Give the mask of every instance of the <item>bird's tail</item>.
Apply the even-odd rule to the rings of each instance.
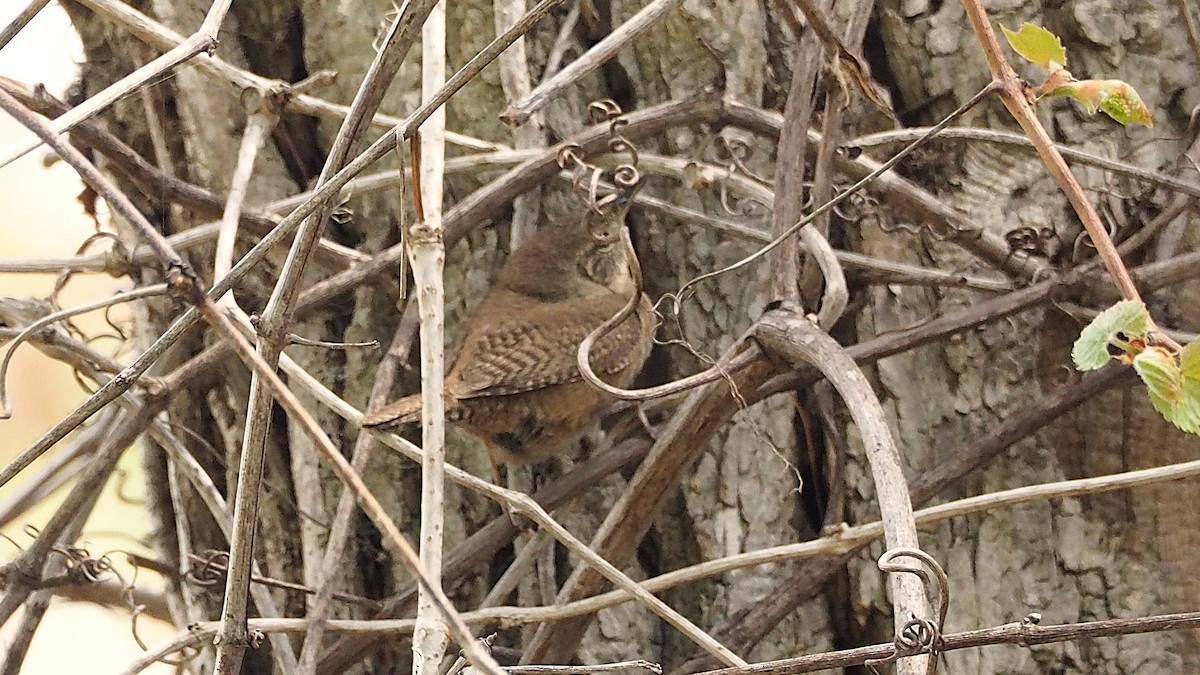
[[[398,399],[387,404],[375,411],[364,415],[361,423],[362,427],[376,427],[389,428],[419,422],[421,417],[422,410],[421,395],[415,394]]]

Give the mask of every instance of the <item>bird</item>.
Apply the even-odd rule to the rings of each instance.
[[[595,207],[580,209],[543,228],[511,254],[493,284],[467,321],[465,335],[445,379],[446,420],[483,441],[495,470],[497,460],[510,465],[531,464],[565,450],[617,399],[584,380],[575,361],[578,347],[587,335],[621,310],[637,292],[640,297],[634,311],[592,346],[590,364],[597,375],[612,386],[626,388],[641,370],[653,347],[656,320],[652,305],[641,289],[622,240],[629,200],[615,198]],[[363,427],[385,429],[420,422],[422,406],[420,394],[413,394],[388,403],[363,417]]]

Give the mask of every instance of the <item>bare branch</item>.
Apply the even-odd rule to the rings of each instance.
[[[161,295],[167,292],[168,288],[167,284],[156,284],[149,286],[131,290],[97,301],[69,309],[49,314],[27,325],[10,343],[0,363],[0,419],[7,419],[11,417],[12,411],[8,404],[7,389],[7,375],[9,366],[17,347],[39,330],[55,322],[62,321],[74,316],[122,303]],[[19,472],[34,458],[30,458],[22,464],[15,459],[7,470]]]
[[[1149,170],[1130,163],[1106,157],[1087,151],[1056,143],[1054,147],[1067,161],[1100,169],[1194,197],[1200,197],[1200,185],[1182,180],[1169,175]],[[939,132],[939,138],[945,140],[967,140],[1006,145],[1013,145],[1033,149],[1034,145],[1028,136],[996,129],[964,127],[949,127]],[[859,147],[863,148],[896,143],[909,143],[923,135],[929,129],[925,127],[913,127],[869,134],[845,141],[842,145],[850,148]]]
[[[0,33],[0,49],[2,49],[44,8],[49,4],[49,0],[32,0]]]
[[[445,293],[444,278],[445,250],[442,216],[445,151],[445,108],[439,106],[429,117],[419,138],[419,162],[414,160],[412,170],[419,177],[414,189],[419,192],[418,222],[414,223],[408,238],[409,254],[420,318],[420,332],[422,399],[422,455],[420,533],[420,559],[433,584],[442,585],[442,569],[445,498],[445,344]],[[413,675],[437,675],[447,644],[446,625],[439,615],[433,599],[425,589],[418,589],[417,626],[413,641]],[[436,96],[446,81],[446,6],[442,1],[432,11],[422,30],[422,94],[426,97]]]
[[[540,84],[524,98],[508,106],[500,115],[501,121],[511,128],[525,123],[529,117],[544,107],[564,90],[614,57],[618,51],[648,29],[679,4],[682,0],[651,0],[636,14],[623,24],[615,28],[581,57]]]
[[[854,361],[835,340],[801,315],[785,311],[768,312],[761,318],[753,334],[774,358],[785,360],[793,369],[809,365],[816,367],[834,387],[843,399],[860,433],[874,479],[888,549],[920,549],[911,502],[901,460],[881,405],[865,376]],[[928,619],[931,615],[923,587],[909,575],[893,575],[891,579],[894,596],[894,626],[898,635],[912,619]],[[920,659],[914,662],[903,661],[897,664],[898,672],[916,673],[922,664]]]
[[[99,113],[120,99],[164,73],[202,53],[211,53],[217,45],[220,25],[233,0],[215,0],[211,5],[200,28],[191,36],[175,41],[171,49],[157,58],[118,81],[53,121],[47,129],[55,136],[71,129],[74,125]],[[37,141],[20,143],[0,152],[0,168],[41,145]],[[44,135],[40,134],[41,142],[49,142]]]

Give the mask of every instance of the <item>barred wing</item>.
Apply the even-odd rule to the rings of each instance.
[[[549,303],[521,309],[521,317],[497,321],[487,329],[471,337],[463,346],[448,377],[447,388],[451,395],[459,399],[519,393],[583,379],[576,365],[576,350],[588,334],[619,311],[627,301],[614,297],[600,298],[580,311],[580,300],[574,300],[569,303]],[[599,374],[611,374],[628,368],[636,360],[645,360],[653,326],[643,326],[649,321],[648,302],[643,295],[641,307],[592,347],[591,354],[592,368]]]

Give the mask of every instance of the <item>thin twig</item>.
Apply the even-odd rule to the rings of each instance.
[[[8,403],[7,390],[7,373],[12,358],[18,346],[38,331],[48,325],[82,314],[126,302],[162,295],[168,291],[168,284],[162,283],[134,289],[83,305],[49,314],[29,324],[9,344],[0,363],[0,419],[9,419],[12,413]],[[24,467],[18,466],[17,471]]]
[[[649,448],[649,442],[641,437],[608,448],[600,448],[598,452],[531,496],[548,511],[572,500],[584,492],[587,487],[622,468],[630,468],[644,457]],[[453,583],[476,570],[515,538],[518,532],[510,516],[503,513],[462,542],[446,560],[444,575],[446,583]],[[322,673],[342,673],[372,645],[369,640],[345,638],[322,654]],[[409,582],[404,589],[386,599],[377,618],[397,617],[411,613],[416,593],[415,585]]]
[[[439,108],[457,91],[519,38],[529,31],[539,21],[564,0],[543,0],[537,6],[495,39],[450,78],[440,92],[427,98],[425,103],[399,126],[403,128],[402,138],[409,139],[433,111]]]
[[[1013,256],[1009,245],[1003,238],[969,219],[958,210],[911,181],[891,172],[879,173],[870,187],[888,206],[903,211],[918,222],[924,223],[924,229],[939,239],[947,239],[994,267],[1025,279],[1034,279],[1050,271],[1047,261],[1037,257]],[[782,115],[733,101],[726,101],[722,112],[726,122],[769,136],[778,136],[782,127]],[[855,180],[876,174],[883,165],[864,153],[852,158],[848,154],[836,153],[833,162],[839,172]],[[810,142],[818,144],[823,140],[818,132],[810,129],[809,134]]]
[[[527,495],[500,487],[476,477],[456,467],[446,464],[446,475],[448,479],[496,501],[517,514],[526,516],[548,531],[572,553],[582,558],[590,569],[594,569],[608,581],[635,594],[640,602],[711,654],[722,661],[735,663],[742,660],[714,640],[691,622],[656,597],[639,589],[636,584],[610,562],[582,542],[558,523],[538,504]],[[334,394],[285,355],[280,362],[282,368],[294,382],[303,387],[315,398],[343,417],[355,423],[361,420],[361,413]],[[423,461],[423,454],[420,448],[393,434],[376,432],[381,441],[415,461]]]
[[[86,458],[95,453],[104,437],[112,433],[113,414],[105,414],[86,427],[59,452],[47,458],[39,468],[13,487],[0,505],[0,528],[7,528],[59,488],[77,478],[86,465]]]
[[[121,455],[145,429],[156,410],[148,406],[133,415],[125,415],[115,426],[115,433],[107,437],[85,471],[44,526],[40,530],[37,538],[17,559],[0,568],[0,580],[5,582],[6,591],[0,602],[0,624],[5,623],[41,581],[43,565],[53,548],[78,514],[90,512]]]
[[[1126,176],[1159,187],[1200,198],[1200,184],[1185,181],[1175,177],[1087,151],[1056,143],[1053,147],[1068,161],[1082,165],[1095,167],[1113,173]],[[1014,145],[1032,149],[1034,145],[1028,136],[996,129],[965,127],[950,127],[940,131],[939,138],[946,140],[966,140],[1005,145]],[[909,143],[923,135],[928,129],[923,126],[874,133],[850,139],[841,144],[844,148],[863,148],[896,143]]]
[[[214,255],[213,276],[219,278],[226,276],[232,267],[234,251],[243,204],[248,192],[257,157],[270,130],[274,128],[278,118],[269,96],[259,93],[255,96],[246,98],[253,101],[247,120],[233,173],[230,182],[230,190],[218,232]],[[233,295],[231,291],[217,301],[224,304],[235,303]]]
[[[1009,644],[1027,647],[1033,645],[1102,637],[1141,634],[1156,632],[1189,630],[1200,627],[1200,612],[1160,615],[1128,619],[1116,619],[1041,626],[1039,614],[1031,613],[1024,620],[995,627],[944,635],[937,648],[938,653],[992,645]],[[895,644],[883,644],[758,664],[746,669],[728,669],[704,671],[702,675],[785,675],[859,666],[870,661],[889,657],[895,649]]]
[[[32,0],[0,33],[0,49],[2,49],[44,8],[49,4],[49,0]]]
[[[1085,496],[1200,476],[1200,460],[1110,475],[1026,486],[957,500],[915,511],[914,518],[919,528],[926,530],[952,519],[1043,501]],[[642,581],[640,585],[650,592],[658,594],[681,586],[749,567],[798,561],[822,555],[848,553],[884,537],[884,525],[880,520],[841,528],[830,535],[808,541],[769,547],[705,561]],[[464,620],[471,622],[489,620],[506,626],[549,621],[594,613],[631,601],[631,597],[623,590],[615,590],[586,599],[551,607],[490,607],[494,612],[464,612]]]
[[[506,668],[508,675],[587,675],[593,673],[604,673],[619,672],[629,670],[643,670],[656,675],[661,675],[662,671],[661,665],[643,660],[601,664],[593,664],[581,666],[531,665],[515,666]]]
[[[336,578],[341,569],[347,541],[351,533],[352,517],[356,510],[355,494],[347,487],[343,487],[337,505],[333,521],[327,533],[325,555],[320,568],[315,576],[318,592],[310,604],[307,617],[312,621],[306,634],[297,675],[310,675],[316,672],[324,635],[325,623],[331,612]],[[403,317],[385,357],[381,361],[369,396],[367,408],[374,409],[382,405],[390,394],[401,364],[406,360],[395,354],[398,341],[406,339],[408,332]],[[360,431],[351,454],[353,468],[360,473],[366,470],[376,445],[372,434]]]
[[[818,76],[822,46],[813,30],[809,30],[798,36],[789,56],[792,76],[784,112],[783,124],[776,149],[775,184],[779,205],[772,211],[771,230],[773,237],[777,238],[803,217],[805,202],[805,178],[807,134],[811,119],[815,82]],[[780,242],[769,260],[772,298],[796,306],[802,306],[799,244],[797,239],[788,237]],[[843,276],[841,283],[843,294],[837,310],[839,315],[845,304],[845,280]],[[815,228],[805,228],[806,232]]]
[[[479,605],[479,609],[499,606],[501,602],[513,592],[524,576],[530,571],[540,555],[544,552],[553,541],[549,534],[543,530],[538,530],[526,541],[509,566],[488,592]]]
[[[215,0],[210,6],[203,23],[195,34],[174,42],[171,49],[154,60],[107,87],[67,113],[55,119],[47,128],[54,137],[71,129],[75,124],[97,114],[125,96],[166,72],[202,53],[211,53],[217,46],[219,27],[233,0]],[[0,152],[0,167],[5,166],[48,140],[39,133],[41,141],[21,142]]]
[[[179,270],[185,278],[194,280],[195,276],[158,230],[152,226],[125,195],[79,151],[58,134],[54,128],[35,115],[8,92],[0,88],[0,107],[33,132],[75,170],[90,188],[96,191],[108,204],[111,209],[128,223],[152,248],[159,257],[164,270]]]
[[[50,603],[58,588],[43,587],[32,592],[24,604],[21,620],[13,633],[14,637],[7,646],[0,669],[0,675],[18,675],[31,643]],[[58,544],[56,548],[71,547],[78,539],[83,528],[98,500],[100,489],[97,489],[90,501],[77,511],[68,525],[58,537]],[[38,579],[47,579],[63,576],[67,571],[66,558],[59,556],[53,556],[43,562],[42,569],[38,570]],[[13,585],[19,587],[19,584],[11,584],[9,592],[14,593]]]
[[[770,251],[821,215],[846,199],[895,166],[906,156],[924,144],[952,121],[976,105],[996,88],[994,84],[989,84],[937,125],[925,136],[906,147],[887,161],[827,202],[818,207],[779,234],[767,245],[743,259],[717,270],[702,274],[685,283],[676,293],[676,311],[678,311],[678,299],[683,298],[692,287],[706,280],[750,264]]]
[[[843,134],[843,113],[851,102],[850,90],[845,81],[849,80],[857,84],[867,99],[886,110],[887,105],[879,105],[883,99],[872,91],[876,84],[870,81],[869,70],[860,57],[862,42],[875,5],[874,0],[857,0],[848,5],[849,16],[844,30],[845,41],[832,46],[826,32],[837,38],[827,21],[826,12],[809,0],[798,0],[799,4],[828,51],[832,51],[831,69],[835,76],[826,79],[824,110],[821,116],[821,140],[817,148],[813,171],[813,183],[810,193],[811,204],[821,204],[832,198],[834,187],[834,157],[837,143]],[[815,297],[820,278],[809,264],[804,268],[799,284],[803,298]],[[830,232],[831,213],[826,213],[819,217],[812,228],[827,238]],[[820,324],[828,329],[831,325],[824,303],[818,316]],[[837,309],[839,314],[845,310],[843,306]]]
[[[879,359],[1031,308],[1046,302],[1052,289],[1076,287],[1087,271],[1086,267],[1059,281],[1049,281],[999,297],[901,332],[886,334],[848,349],[860,364],[867,365]],[[1042,426],[1088,397],[1110,388],[1121,370],[1116,367],[1100,375],[1085,377],[1085,381],[1069,388],[1063,396],[1053,395],[1045,400],[1045,406],[1035,405],[1017,419],[1008,420],[996,432],[967,447],[949,452],[947,456],[970,457],[989,456]],[[448,561],[447,579],[456,579],[498,550],[515,532],[509,519],[501,516],[471,538]],[[340,672],[367,647],[363,639],[346,638],[323,656],[328,672]],[[815,378],[810,372],[779,376],[746,398],[751,404],[772,393],[810,386]],[[407,590],[385,601],[384,616],[397,616],[409,606],[413,591]],[[579,486],[594,483],[598,476],[589,473],[589,477],[558,489],[555,494],[577,494]],[[511,615],[513,620],[525,617],[532,621],[560,619],[560,615],[542,614],[540,610],[523,610],[531,614]],[[917,490],[923,498],[945,488],[940,478],[937,484],[921,482]],[[561,606],[564,612],[583,614],[589,599]],[[591,458],[584,466],[612,459],[614,463],[626,461],[615,459],[610,451]],[[1200,264],[1193,262],[1182,266],[1193,274],[1200,273]],[[960,465],[950,471],[953,476],[972,469]],[[1152,286],[1159,276],[1148,276],[1138,280]],[[624,594],[620,591],[594,598],[607,600]],[[768,617],[763,626],[777,625],[778,617]],[[784,610],[795,603],[786,599],[779,606]],[[835,542],[829,542],[830,550],[838,550]],[[345,406],[343,415],[351,415],[349,406]],[[543,502],[548,509],[558,502]],[[652,581],[649,589],[658,591]],[[574,472],[564,478],[574,478]]]
[[[131,561],[139,567],[150,569],[164,577],[178,581],[181,577],[176,569],[167,563],[135,554],[129,554]],[[312,595],[317,593],[316,589],[300,584],[270,577],[256,573],[251,576],[255,584]],[[228,567],[220,562],[220,556],[202,556],[193,554],[187,557],[190,562],[202,565],[205,571],[224,575]],[[379,609],[379,602],[364,597],[336,592],[332,594],[336,599],[371,610]]]
[[[526,96],[532,89],[530,68],[525,41],[522,37],[498,58],[501,85],[506,100],[511,101]],[[538,187],[514,200],[510,240],[512,248],[516,249],[536,231],[541,207],[541,194],[542,188]],[[525,12],[526,0],[493,0],[493,10],[497,33],[503,33],[513,26]],[[531,124],[522,125],[512,131],[514,146],[518,149],[538,148],[547,145],[541,118],[535,116]]]
[[[1039,625],[1036,616],[1030,615],[1026,620],[988,628],[944,635],[938,652],[1002,644],[1025,646],[1082,639],[1196,629],[1200,624],[1200,611],[1125,619],[1113,619],[1066,624]],[[861,665],[870,660],[888,657],[895,648],[893,643],[885,643],[871,646],[759,663],[749,667],[706,671],[701,675],[788,675]],[[161,658],[198,644],[215,634],[215,623],[206,621],[182,632],[143,656],[135,663],[123,671],[121,675],[135,675]],[[382,622],[341,620],[329,622],[331,630],[348,633],[365,632],[380,634],[400,632],[412,624],[411,620]],[[253,628],[266,632],[286,631],[296,633],[304,631],[307,619],[252,619]],[[590,666],[574,667],[570,672],[589,672]]]
[[[491,675],[502,675],[501,670],[490,655],[480,648],[439,585],[431,583],[416,553],[353,468],[274,370],[258,354],[229,318],[219,312],[209,298],[205,298],[202,303],[197,303],[209,323],[220,330],[235,348],[240,358],[253,369],[273,397],[333,466],[340,480],[353,488],[364,510],[380,528],[413,576],[431,593],[439,609],[447,619],[452,633],[475,667]],[[250,325],[247,317],[241,317],[248,331]],[[235,504],[235,527],[238,520],[237,508]],[[228,622],[222,621],[222,631]],[[281,363],[291,361],[283,357]],[[240,667],[240,663],[226,662]]]
[[[993,79],[990,87],[997,89],[1002,102],[1029,137],[1052,176],[1066,195],[1088,233],[1102,262],[1120,291],[1123,299],[1141,301],[1140,295],[1095,209],[1037,117],[1023,84],[1011,67],[1002,49],[980,0],[963,0],[963,4],[984,54]]]
[[[175,465],[192,484],[227,540],[231,532],[230,519],[223,498],[205,471],[175,436],[169,424],[156,416],[148,429],[153,440],[167,451]],[[194,373],[212,370],[206,363],[210,358],[196,361],[198,367],[189,370],[184,368],[159,380],[159,391],[175,394],[184,394],[187,390],[183,383],[195,380]],[[272,655],[282,673],[294,670],[295,660],[287,640],[272,635],[273,650]],[[260,616],[275,617],[280,615],[269,592],[260,585],[250,590]],[[150,407],[138,397],[127,392],[117,403],[135,419]],[[79,349],[88,363],[94,363],[101,360],[99,355],[85,345]],[[102,424],[99,429],[106,437],[122,433],[123,424],[110,429]],[[82,366],[89,377],[98,383],[104,378],[87,366]],[[160,397],[152,402],[155,410],[166,405],[167,399]],[[87,464],[84,473],[96,470],[92,464]],[[257,563],[253,572],[258,573]],[[46,347],[38,346],[47,352]]]
[[[614,57],[617,52],[656,23],[683,0],[651,0],[636,14],[623,24],[615,28],[582,56],[540,84],[524,98],[508,106],[500,115],[501,121],[511,128],[522,124],[564,90]]]
[[[1013,291],[1013,284],[1003,279],[990,279],[978,276],[878,258],[851,251],[832,249],[836,259],[843,267],[864,270],[864,276],[873,283],[887,284],[892,283],[915,285],[962,287],[994,292]],[[714,216],[647,195],[643,191],[632,197],[636,205],[681,221],[713,229],[748,241],[764,244],[772,240],[767,230]],[[658,168],[651,162],[641,166],[645,173],[658,174]],[[570,175],[560,174],[562,180],[569,181]],[[739,189],[734,181],[727,185],[733,189]],[[640,160],[647,155],[639,155]]]
[[[171,463],[172,475],[182,475],[191,485],[198,495],[216,524],[226,542],[231,540],[233,528],[231,515],[225,500],[211,478],[174,432],[169,423],[162,419],[155,419],[149,430],[149,434],[156,444],[165,450]],[[295,672],[296,662],[292,646],[287,639],[271,635],[272,657],[281,672]],[[278,617],[282,614],[268,589],[256,583],[249,591],[257,612],[262,617]],[[256,561],[252,561],[251,579],[256,581],[265,577]],[[169,391],[188,391],[185,387],[179,386]],[[187,551],[183,551],[180,560],[188,560]],[[168,376],[167,385],[175,384]],[[124,403],[124,407],[129,408],[134,403]]]
[[[420,144],[419,159],[412,167],[413,174],[420,177],[413,191],[421,193],[417,218],[408,235],[409,254],[420,318],[421,379],[422,385],[422,438],[420,536],[420,559],[433,584],[441,585],[445,504],[445,344],[445,293],[444,278],[445,250],[442,218],[445,147],[445,107],[438,107],[429,117],[415,142]],[[415,631],[413,639],[412,675],[437,675],[447,644],[446,626],[428,592],[419,588]],[[422,93],[424,97],[435,97],[446,82],[446,2],[440,2],[431,13],[422,28]]]
[[[258,505],[272,399],[270,391],[264,387],[257,368],[251,381],[235,502],[234,530],[230,550],[230,571],[226,578],[225,604],[222,613],[222,629],[214,671],[220,675],[237,675],[250,638],[245,627],[250,567],[258,518]],[[338,132],[317,184],[324,187],[345,166],[402,62],[417,39],[419,28],[437,0],[421,0],[405,6],[392,23],[386,42],[373,61],[357,92],[350,111]],[[301,223],[258,326],[258,354],[269,370],[275,368],[286,339],[286,330],[292,319],[300,281],[316,243],[323,231],[334,204],[328,200],[317,200],[316,209]],[[211,316],[218,321],[223,317]]]
[[[350,113],[349,106],[334,104],[306,93],[293,91],[292,84],[259,76],[234,66],[215,56],[193,62],[197,69],[219,81],[236,95],[247,89],[285,93],[285,110],[340,121]],[[139,12],[126,3],[115,0],[76,0],[81,4],[124,27],[134,36],[150,45],[160,49],[170,49],[184,41],[184,37]],[[505,149],[503,145],[448,132],[448,141],[476,151],[492,151]],[[401,119],[383,114],[375,114],[370,121],[375,128],[389,129],[403,123]]]
[[[710,436],[744,406],[740,391],[757,388],[765,380],[772,367],[762,358],[757,358],[752,365],[731,374],[729,382],[714,382],[692,391],[655,442],[650,454],[638,469],[596,533],[589,549],[611,562],[624,563],[647,532],[683,470],[700,454]],[[524,662],[563,662],[574,652],[575,646],[590,622],[590,618],[577,618],[541,626],[529,644],[523,658]],[[591,569],[579,565],[559,591],[559,602],[567,602],[591,595],[603,585],[604,578]],[[732,352],[724,356],[726,361],[745,349],[740,342]],[[746,348],[757,354],[761,353],[755,345]]]

